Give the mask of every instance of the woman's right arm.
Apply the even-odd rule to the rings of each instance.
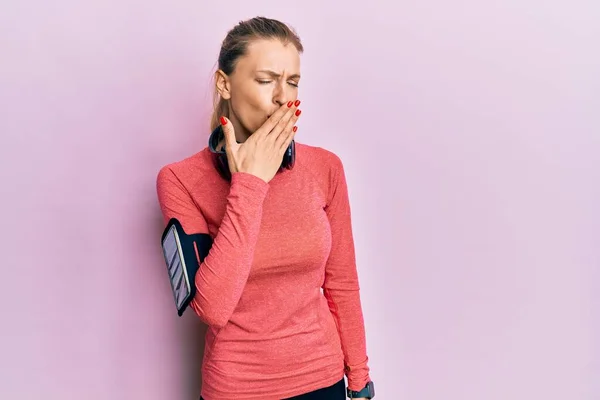
[[[195,277],[196,293],[190,305],[206,324],[219,328],[227,323],[238,303],[248,278],[252,263],[262,217],[263,205],[269,186],[264,180],[245,172],[237,172],[232,175],[230,191],[226,199],[226,210],[219,229],[208,254],[200,265]],[[157,178],[157,190],[159,202],[165,222],[173,218],[178,219],[187,234],[209,233],[207,223],[186,189],[169,166],[161,168]]]

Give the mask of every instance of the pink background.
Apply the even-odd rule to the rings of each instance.
[[[206,146],[210,81],[220,42],[229,28],[242,19],[262,14],[288,21],[298,29],[306,47],[300,93],[304,106],[297,140],[331,149],[343,157],[349,181],[371,369],[380,400],[590,400],[600,398],[600,270],[600,7],[596,1],[443,1],[346,3],[261,1],[22,1],[4,3],[0,12],[0,167],[2,216],[2,340],[0,344],[0,398],[18,400],[161,400],[198,399],[202,328],[193,314],[176,317],[159,246],[161,222],[154,186],[158,168]]]

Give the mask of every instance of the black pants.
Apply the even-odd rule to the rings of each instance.
[[[343,378],[333,385],[303,394],[289,398],[283,400],[346,400],[345,382]],[[199,400],[204,400],[201,396]]]

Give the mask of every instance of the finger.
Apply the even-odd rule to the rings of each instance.
[[[253,135],[258,137],[267,135],[273,131],[282,118],[286,116],[291,110],[295,109],[296,106],[294,102],[290,101],[289,102],[282,104],[278,110],[273,113],[261,127]]]
[[[221,117],[220,120],[222,128],[224,134],[226,151],[229,154],[231,154],[231,151],[238,145],[235,137],[235,133],[233,125],[229,119],[225,117]]]
[[[284,152],[292,139],[289,137],[293,137],[297,128],[296,124],[301,114],[301,110],[297,109],[292,115],[287,122],[283,130],[277,134],[276,142],[275,147],[280,149]]]
[[[286,114],[282,117],[272,131],[268,134],[274,144],[281,133],[285,132],[286,128],[290,123],[290,119],[291,120],[296,117],[297,119],[297,113],[299,116],[299,111],[294,103]],[[290,128],[294,125],[291,125],[290,127]]]
[[[277,143],[276,148],[278,152],[282,155],[286,152],[291,143],[294,139],[295,138],[298,127],[295,125],[284,134],[280,135],[280,138]]]
[[[301,110],[297,109],[292,115],[287,122],[285,126],[279,134],[277,134],[277,138],[275,140],[275,148],[285,150],[291,141],[288,137],[295,135],[295,130],[296,124],[301,114]],[[274,135],[276,134],[272,133]]]

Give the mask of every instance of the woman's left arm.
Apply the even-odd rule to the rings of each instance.
[[[329,219],[332,233],[332,249],[326,265],[323,291],[337,326],[344,356],[345,372],[348,379],[348,389],[356,391],[362,390],[370,379],[367,354],[364,321],[359,291],[359,287],[351,220],[351,215],[346,178],[342,162],[337,155],[331,153],[332,159],[329,180],[329,192],[327,204],[325,210]]]

